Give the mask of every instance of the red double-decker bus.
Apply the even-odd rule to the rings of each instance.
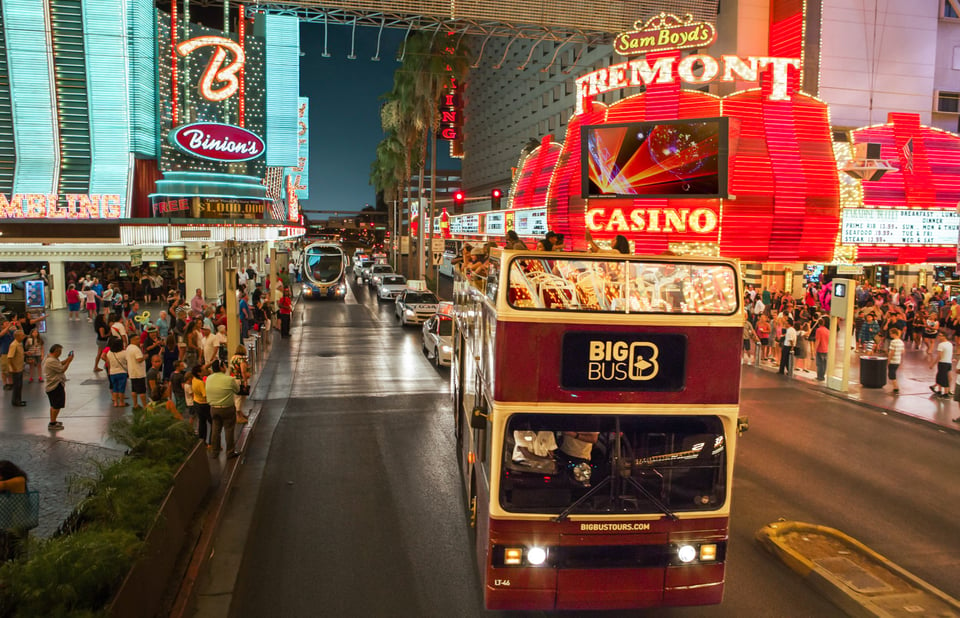
[[[490,609],[605,609],[714,604],[722,601],[738,415],[742,313],[737,262],[718,258],[677,257],[495,250],[485,264],[471,265],[454,281],[455,326],[451,376],[459,457],[486,605]]]

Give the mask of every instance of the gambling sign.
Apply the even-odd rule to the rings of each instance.
[[[635,55],[664,50],[700,48],[710,46],[717,39],[717,33],[713,24],[694,20],[693,16],[688,14],[682,19],[673,14],[661,13],[640,26],[640,21],[635,22],[634,26],[638,30],[621,33],[614,39],[613,50],[624,56]]]

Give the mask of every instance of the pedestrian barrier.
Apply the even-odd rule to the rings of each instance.
[[[24,493],[0,493],[0,530],[9,531],[22,531],[34,529],[39,526],[39,491],[31,491]]]

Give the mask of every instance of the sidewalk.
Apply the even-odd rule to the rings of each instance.
[[[44,336],[46,350],[56,342],[64,347],[63,358],[73,349],[76,357],[67,372],[66,405],[57,419],[64,424],[64,430],[48,431],[49,404],[41,382],[29,382],[28,373],[24,374],[23,400],[28,404],[24,407],[12,407],[10,391],[3,391],[0,400],[0,458],[13,461],[27,473],[30,489],[40,491],[40,526],[31,533],[40,538],[51,536],[70,514],[82,496],[69,493],[69,481],[71,477],[94,470],[96,461],[109,461],[123,456],[124,447],[110,440],[106,435],[111,422],[132,409],[112,407],[106,372],[94,373],[93,363],[97,350],[93,325],[83,316],[79,322],[68,320],[67,310],[48,311]],[[214,485],[219,484],[225,455],[221,454],[220,461],[211,460],[211,471]],[[266,355],[265,349],[260,359],[251,359],[255,382]],[[143,307],[157,317],[162,307],[158,304]],[[238,435],[245,426],[238,426]]]
[[[806,361],[812,371],[806,371],[795,368],[792,381],[796,385],[801,385],[881,411],[899,414],[936,425],[946,430],[960,432],[960,424],[951,420],[960,417],[960,405],[951,398],[947,399],[935,397],[928,387],[934,383],[936,368],[929,367],[929,360],[921,350],[914,350],[912,342],[908,342],[898,373],[899,395],[893,395],[889,382],[882,388],[867,388],[860,385],[860,355],[851,351],[850,371],[848,377],[848,392],[842,392],[827,388],[825,383],[816,381],[815,361],[811,358]],[[762,362],[761,369],[776,372],[779,368],[771,362]],[[836,362],[837,368],[833,375],[840,377],[840,357],[838,353]],[[785,383],[792,380],[784,376]]]

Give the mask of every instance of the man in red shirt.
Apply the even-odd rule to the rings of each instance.
[[[824,316],[818,323],[815,333],[815,345],[817,376],[817,380],[822,381],[826,380],[827,361],[827,357],[829,349],[829,335],[828,324],[829,318]]]
[[[278,310],[281,323],[281,337],[289,337],[290,322],[292,311],[292,301],[290,297],[290,289],[286,288],[278,302]]]

